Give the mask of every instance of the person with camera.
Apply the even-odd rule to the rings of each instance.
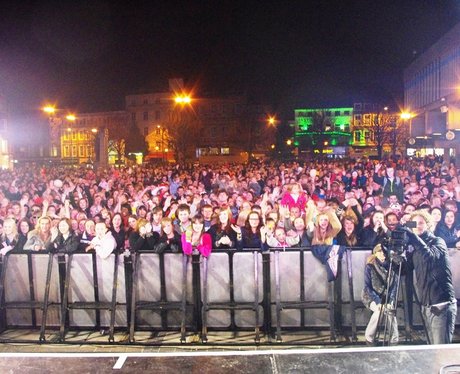
[[[417,225],[412,230],[404,228],[407,233],[409,243],[413,249],[409,248],[407,259],[408,267],[414,269],[416,280],[416,291],[421,306],[421,310],[427,331],[429,344],[442,344],[451,343],[455,326],[455,322],[457,311],[457,303],[453,286],[450,260],[446,244],[444,240],[436,236],[430,231],[431,217],[426,211],[418,210],[411,214],[411,220]]]
[[[390,270],[390,261],[387,256],[381,243],[374,247],[372,255],[368,257],[365,269],[364,288],[362,292],[362,299],[364,306],[373,312],[365,331],[365,337],[367,345],[374,345],[375,336],[382,316],[386,319],[391,344],[397,344],[399,338],[397,321],[393,305],[396,301],[396,296],[398,277],[395,272],[391,277],[387,277]],[[388,279],[390,280],[388,285]]]

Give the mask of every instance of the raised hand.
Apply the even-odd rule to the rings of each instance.
[[[241,227],[237,226],[239,225],[232,224],[231,227],[233,230],[234,231],[238,234],[241,235],[242,232]]]

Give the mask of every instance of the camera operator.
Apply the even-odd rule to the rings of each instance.
[[[455,326],[455,320],[457,312],[457,303],[454,292],[449,254],[444,240],[435,236],[430,230],[431,218],[427,212],[419,210],[412,213],[411,218],[416,223],[416,227],[411,230],[406,228],[409,244],[413,246],[413,251],[408,250],[408,264],[415,272],[417,293],[419,300],[428,335],[429,344],[440,344],[451,343]]]
[[[388,275],[390,268],[390,261],[387,257],[383,249],[382,244],[377,244],[373,250],[373,254],[367,259],[365,269],[364,288],[362,292],[362,300],[364,305],[373,312],[365,331],[365,337],[367,345],[374,345],[374,341],[378,326],[381,313],[384,313],[384,318],[386,318],[386,322],[391,330],[388,330],[390,335],[392,344],[398,343],[398,328],[396,316],[393,309],[393,305],[396,301],[396,295],[398,279],[398,275],[394,272],[390,278]],[[387,285],[388,279],[390,284]]]

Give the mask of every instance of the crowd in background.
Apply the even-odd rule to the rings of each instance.
[[[255,248],[266,250],[270,247],[303,247],[317,244],[373,247],[398,225],[409,221],[414,210],[422,210],[430,214],[433,233],[444,240],[449,248],[460,247],[460,191],[459,172],[454,164],[435,156],[420,160],[402,159],[397,161],[347,160],[329,160],[313,162],[253,162],[244,164],[136,166],[93,170],[81,167],[42,167],[27,165],[0,172],[0,234],[2,238],[0,253],[5,254],[11,250],[94,251],[103,258],[114,252],[152,250],[158,252],[168,251],[190,253],[197,251],[207,257],[215,248]]]

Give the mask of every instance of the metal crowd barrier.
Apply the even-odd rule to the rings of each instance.
[[[114,342],[114,330],[127,332],[129,343],[136,342],[136,331],[166,332],[171,331],[180,332],[180,341],[185,343],[187,332],[199,334],[203,343],[208,341],[208,331],[252,331],[258,344],[262,331],[268,341],[282,341],[282,331],[329,330],[331,342],[340,334],[356,342],[358,329],[366,326],[370,315],[360,301],[363,284],[365,262],[371,248],[348,248],[339,267],[339,278],[328,284],[325,267],[313,256],[310,248],[274,249],[266,252],[247,250],[214,250],[209,259],[198,255],[186,256],[182,254],[142,252],[128,256],[113,254],[105,261],[90,253],[76,253],[69,255],[23,251],[0,256],[0,341],[18,340],[2,336],[6,330],[25,328],[39,330],[39,342],[45,342],[45,331],[57,330],[57,338],[53,342],[66,341],[66,335],[73,330],[108,331],[108,342]],[[407,337],[413,327],[421,326],[420,316],[416,313],[413,299],[412,279],[408,276],[400,301],[405,313],[398,313],[399,325],[404,325]],[[460,251],[450,250],[455,289],[460,295]]]

